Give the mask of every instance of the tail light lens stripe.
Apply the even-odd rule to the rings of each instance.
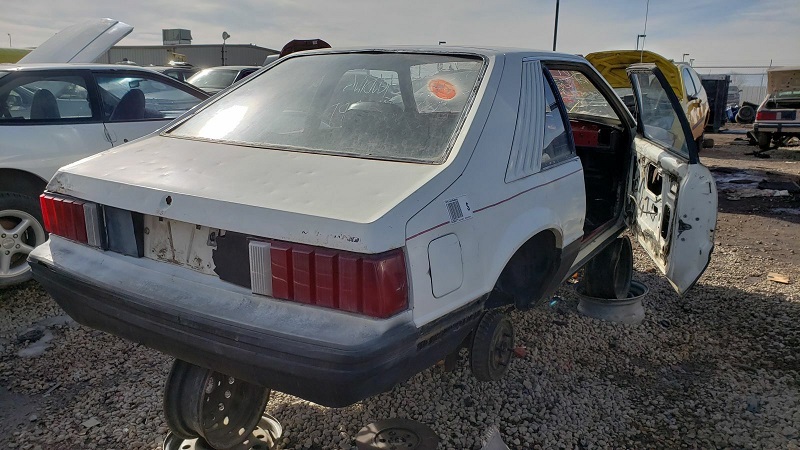
[[[72,212],[71,204],[66,200],[59,200],[55,202],[56,208],[56,221],[58,229],[61,233],[62,237],[72,240],[75,240],[75,231],[74,216]]]
[[[84,204],[81,202],[72,201],[70,208],[72,211],[73,219],[72,223],[75,231],[74,239],[79,242],[88,243],[86,228],[86,221],[84,209]]]
[[[52,215],[48,214],[46,210],[51,203],[46,195],[42,194],[39,199],[40,203],[40,207],[42,211],[43,224],[45,229],[50,233],[52,229],[51,220]]]
[[[273,242],[270,249],[272,278],[272,286],[273,296],[277,298],[288,299],[293,299],[292,264],[292,257],[291,246],[285,243],[277,242]]]
[[[349,254],[343,254],[339,256],[339,271],[338,275],[339,293],[339,309],[351,312],[360,312],[362,308],[361,303],[362,294],[361,289],[362,284],[361,265],[359,258],[355,255]]]
[[[315,299],[317,305],[332,308],[338,308],[338,280],[336,276],[338,269],[338,255],[333,251],[325,249],[317,249],[314,253],[315,281]]]
[[[402,252],[394,252],[382,258],[368,259],[363,260],[363,284],[364,313],[371,316],[385,318],[407,306],[407,288],[404,258]]]
[[[314,254],[313,248],[305,246],[296,245],[292,247],[292,279],[294,295],[294,300],[301,303],[314,304],[315,285]]]

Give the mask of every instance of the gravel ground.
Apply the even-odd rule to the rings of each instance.
[[[278,449],[353,449],[355,434],[366,424],[383,418],[406,417],[429,424],[442,438],[441,448],[463,449],[480,448],[489,430],[496,427],[510,448],[767,448],[800,449],[800,269],[789,254],[765,251],[773,238],[798,243],[798,225],[761,211],[756,216],[735,212],[721,212],[716,252],[705,275],[685,298],[679,298],[646,258],[637,250],[635,278],[649,286],[645,322],[637,326],[616,325],[579,316],[571,286],[561,289],[557,304],[513,315],[519,345],[527,347],[527,356],[514,361],[504,381],[480,384],[471,377],[464,354],[457,370],[448,374],[439,367],[428,369],[390,391],[343,409],[325,408],[275,392],[266,410],[281,421],[285,432]],[[159,449],[167,431],[161,409],[161,394],[171,360],[157,352],[72,323],[37,284],[33,282],[0,292],[0,448],[41,449]],[[757,227],[753,220],[769,221],[764,232],[747,240],[738,234],[740,224]],[[789,275],[789,285],[766,281],[768,271]]]

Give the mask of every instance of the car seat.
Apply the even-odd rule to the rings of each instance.
[[[140,120],[145,118],[145,97],[143,92],[139,89],[131,89],[122,97],[109,118],[109,121],[121,121]]]
[[[34,94],[31,105],[30,119],[46,120],[51,119],[59,119],[61,118],[56,99],[52,92],[46,89],[40,89]]]

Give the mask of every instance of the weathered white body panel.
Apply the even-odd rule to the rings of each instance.
[[[149,120],[122,122],[108,122],[104,123],[105,128],[109,138],[113,146],[118,146],[140,138],[161,129],[172,121],[172,119],[155,120],[151,119]]]
[[[636,203],[639,209],[637,236],[639,242],[660,270],[665,275],[678,293],[683,294],[694,284],[707,265],[713,248],[717,206],[717,192],[714,180],[708,169],[700,164],[689,164],[667,151],[643,139],[637,138],[635,144],[639,155],[638,178],[642,183],[647,180],[649,163],[655,164],[661,169],[662,185],[661,195],[655,195],[643,186],[637,187]],[[672,216],[664,217],[665,211]]]
[[[34,174],[44,180],[49,180],[60,167],[90,155],[111,148],[111,143],[106,139],[102,123],[85,123],[83,124],[30,124],[24,125],[10,124],[0,126],[0,169],[5,168],[20,170]]]

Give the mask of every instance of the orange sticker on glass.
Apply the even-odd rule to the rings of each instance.
[[[451,83],[445,80],[441,79],[433,79],[428,82],[428,89],[437,97],[444,100],[448,100],[453,99],[456,95],[456,87]]]

